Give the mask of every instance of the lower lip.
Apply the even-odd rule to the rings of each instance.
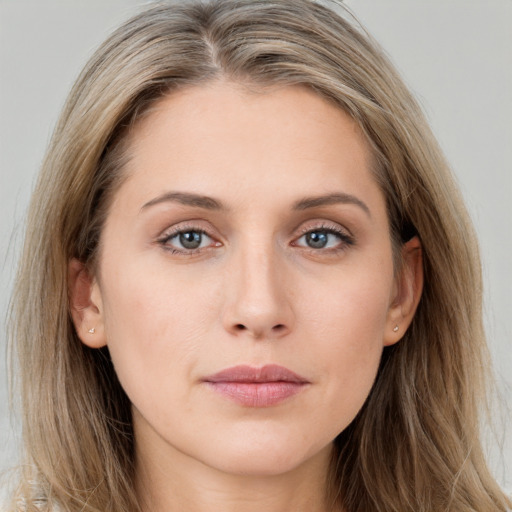
[[[250,382],[231,382],[206,382],[212,389],[225,397],[241,405],[248,407],[267,407],[276,405],[297,394],[304,389],[306,383],[300,383],[280,381],[274,382],[260,382],[256,383]]]

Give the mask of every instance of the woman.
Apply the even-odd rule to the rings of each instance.
[[[467,215],[440,152],[414,100],[375,44],[336,14],[310,1],[220,1],[207,4],[159,5],[126,23],[99,49],[76,83],[54,135],[34,197],[15,299],[13,334],[20,362],[28,461],[18,494],[19,510],[281,510],[336,511],[505,510],[510,504],[487,471],[480,446],[477,415],[484,384],[481,363],[486,351],[481,322],[480,268]]]

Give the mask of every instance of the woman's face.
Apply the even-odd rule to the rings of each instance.
[[[98,274],[89,281],[89,303],[73,313],[80,336],[92,348],[107,344],[120,381],[132,403],[138,454],[164,460],[179,459],[238,474],[278,474],[328,457],[333,439],[352,421],[368,396],[375,378],[383,347],[398,341],[412,316],[404,306],[404,289],[395,278],[385,200],[370,171],[371,160],[365,140],[349,116],[305,88],[291,87],[254,94],[234,85],[220,82],[174,93],[159,102],[130,135],[127,178],[115,195],[102,235]]]

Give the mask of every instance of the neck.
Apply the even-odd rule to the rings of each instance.
[[[171,448],[166,454],[152,453],[146,445],[144,450],[137,449],[136,476],[136,487],[144,512],[210,512],[215,509],[225,512],[290,512],[330,512],[334,510],[327,503],[327,481],[331,447],[327,447],[305,463],[283,474],[257,474],[253,475],[230,473],[216,469]]]

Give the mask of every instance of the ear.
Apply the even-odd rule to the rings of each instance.
[[[423,267],[421,243],[416,235],[402,246],[402,263],[396,278],[388,314],[385,333],[383,342],[385,346],[391,345],[399,341],[404,335],[411,323],[420,300],[423,288]]]
[[[68,268],[68,292],[71,316],[78,336],[83,343],[92,348],[99,348],[106,345],[106,338],[104,330],[103,313],[103,309],[100,290],[97,281],[90,274],[83,263],[76,259],[72,259],[69,263]]]

